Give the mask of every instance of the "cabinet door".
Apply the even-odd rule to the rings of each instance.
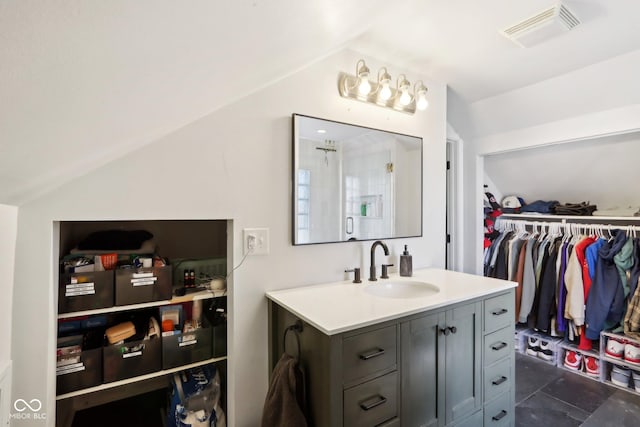
[[[481,350],[482,346],[481,303],[472,303],[446,311],[446,325],[451,331],[445,338],[446,367],[445,392],[446,424],[462,419],[482,406],[481,395]]]
[[[424,316],[401,324],[401,348],[402,352],[401,375],[401,418],[403,426],[412,427],[428,427],[440,425],[444,425],[444,399],[438,397],[444,395],[444,382],[441,378],[444,374],[444,351],[439,351],[442,341],[439,334],[439,326],[443,324],[445,319],[444,312]]]

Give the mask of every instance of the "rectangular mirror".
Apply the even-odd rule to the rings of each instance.
[[[396,238],[422,236],[422,138],[295,114],[293,118],[293,245]]]

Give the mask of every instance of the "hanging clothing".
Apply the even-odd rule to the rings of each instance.
[[[536,286],[534,270],[534,266],[532,254],[534,246],[536,246],[537,238],[534,234],[529,238],[525,249],[523,270],[522,291],[518,321],[521,323],[526,323],[532,308],[536,290]]]
[[[524,267],[526,251],[526,248],[528,241],[524,240],[520,248],[518,256],[517,270],[515,280],[518,284],[516,290],[515,313],[515,322],[518,322],[521,305],[522,294],[523,290]]]
[[[624,299],[624,292],[614,257],[622,248],[627,240],[625,233],[620,230],[615,230],[610,233],[615,237],[612,241],[604,243],[599,250],[599,255],[596,267],[595,275],[587,302],[586,313],[586,337],[592,340],[599,339],[599,333],[609,325],[614,325],[622,320]]]
[[[560,245],[560,239],[555,238],[550,240],[547,246],[548,250],[544,254],[545,260],[542,265],[539,286],[538,310],[535,325],[536,329],[547,333],[551,333],[551,320],[556,310],[555,304],[557,283],[557,273],[556,264],[558,252]]]
[[[564,241],[561,246],[558,258],[559,261],[557,283],[558,283],[556,294],[557,292],[556,313],[557,328],[558,332],[566,332],[567,322],[564,314],[565,312],[565,304],[568,294],[565,282],[565,276],[569,254],[572,253],[573,246],[569,241]]]
[[[628,305],[623,324],[624,328],[624,334],[628,336],[632,337],[636,339],[640,339],[640,287],[636,282],[635,291]]]
[[[629,295],[631,296],[630,300],[635,294],[636,288],[638,283],[640,279],[640,238],[633,238],[634,247],[634,251],[633,258],[634,258],[633,265],[630,272],[629,288]]]
[[[546,249],[550,243],[548,238],[545,237],[538,247],[538,255],[535,272],[536,276],[536,291],[531,312],[529,315],[527,322],[530,328],[537,328],[537,318],[540,308],[540,284],[543,270],[544,271],[550,255]]]

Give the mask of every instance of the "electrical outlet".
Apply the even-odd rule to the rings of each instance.
[[[245,228],[243,231],[243,242],[244,254],[257,255],[265,255],[269,254],[269,228]]]

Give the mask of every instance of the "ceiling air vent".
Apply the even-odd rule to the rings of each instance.
[[[503,35],[522,47],[530,47],[537,44],[567,32],[580,24],[579,19],[564,5],[558,2],[558,4],[516,24],[501,31]]]

